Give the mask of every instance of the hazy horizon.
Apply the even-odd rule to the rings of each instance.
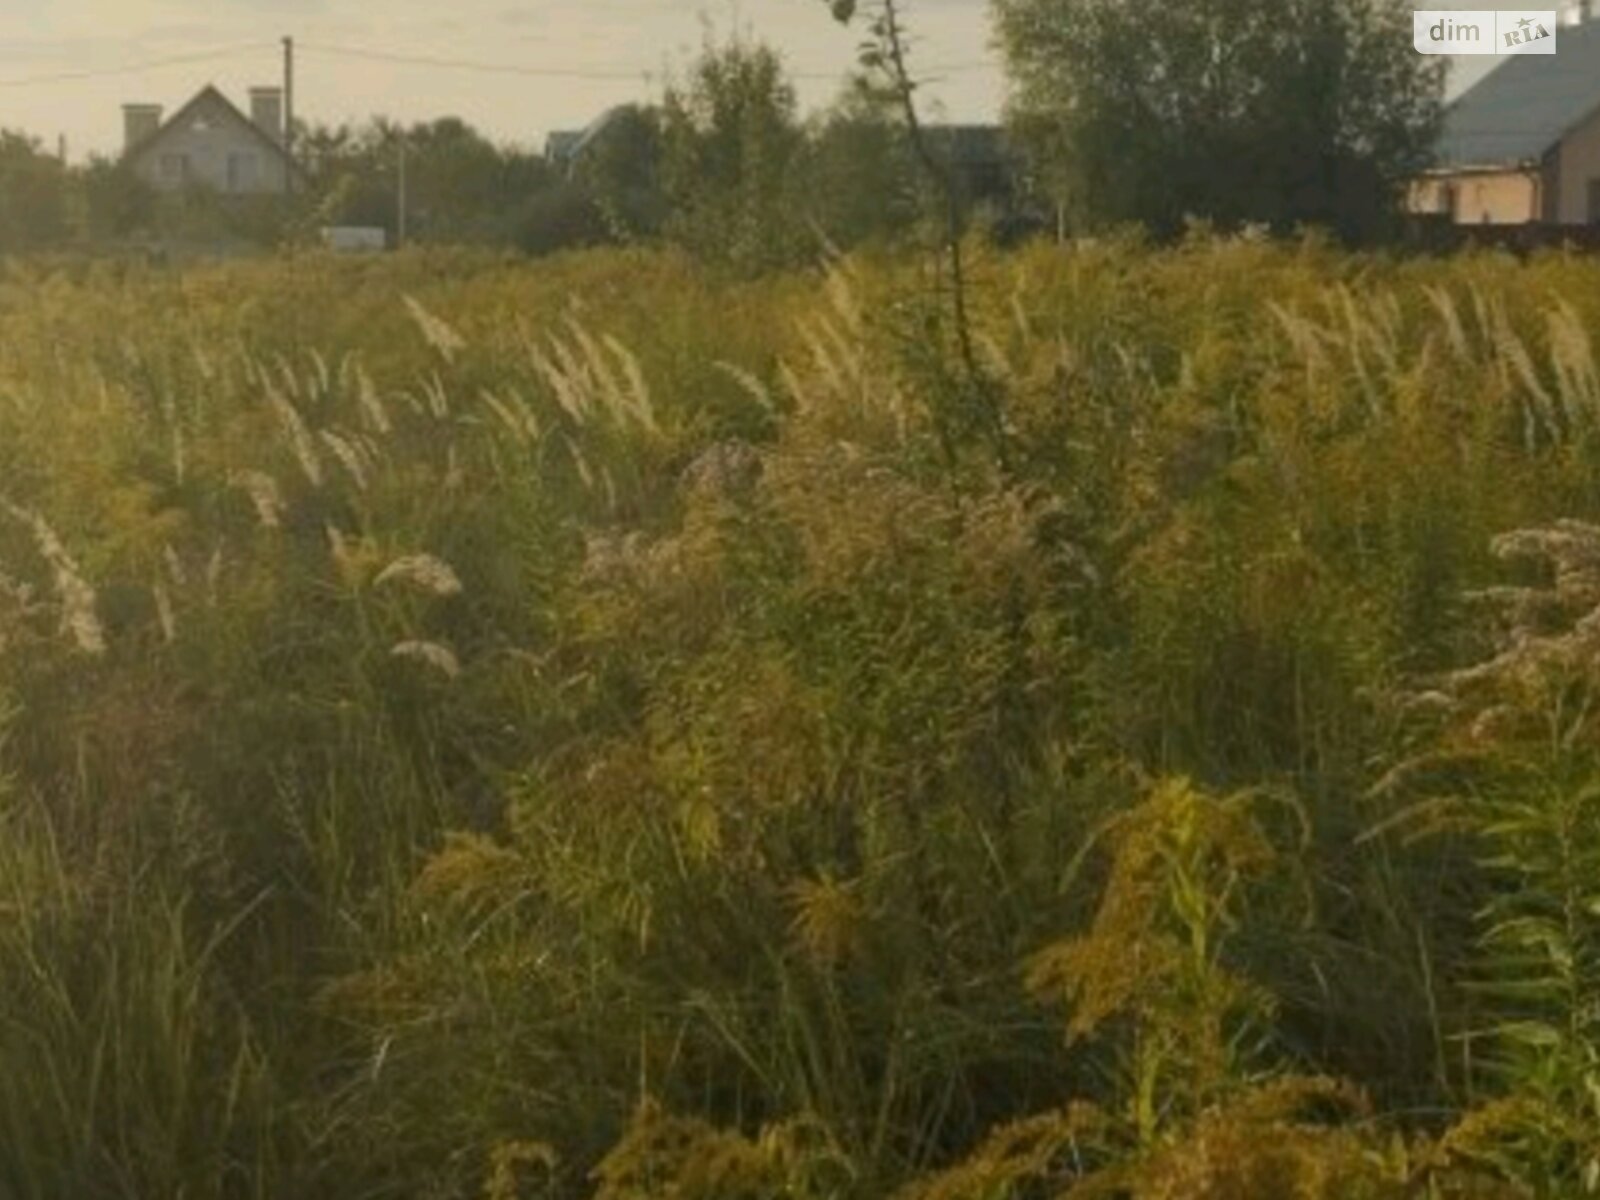
[[[406,122],[458,115],[498,142],[538,148],[553,129],[580,128],[610,105],[657,96],[667,73],[693,59],[708,21],[720,35],[740,27],[782,51],[808,110],[832,100],[851,65],[859,33],[837,27],[818,0],[741,0],[740,4],[641,0],[458,0],[447,9],[419,0],[389,0],[380,16],[355,0],[61,0],[24,14],[0,3],[0,127],[24,130],[51,146],[65,136],[72,161],[121,151],[123,103],[160,103],[169,114],[210,82],[243,106],[250,86],[278,84],[282,77],[281,37],[297,41],[296,112],[308,123],[336,125],[381,115]],[[907,8],[921,70],[931,79],[923,94],[936,117],[957,121],[997,121],[1004,98],[1003,74],[991,45],[987,0],[914,0]],[[351,52],[469,62],[550,76],[359,57]],[[1455,73],[1452,91],[1478,77],[1494,60],[1480,60]]]
[[[446,9],[416,0],[390,0],[380,17],[352,0],[110,0],[65,0],[25,15],[0,4],[0,127],[24,130],[52,146],[64,134],[72,160],[121,151],[123,102],[158,103],[170,113],[210,82],[243,106],[250,86],[279,84],[282,77],[281,37],[296,38],[296,115],[310,123],[335,125],[380,115],[409,122],[449,115],[461,117],[495,140],[537,148],[552,129],[580,128],[610,105],[658,95],[669,69],[682,68],[701,46],[706,20],[722,35],[737,26],[782,50],[807,109],[831,100],[852,63],[859,33],[838,27],[818,0],[745,0],[737,5],[631,0],[541,0],[517,5],[501,0],[458,0]],[[977,0],[928,0],[912,12],[918,59],[928,68],[958,66],[926,90],[952,120],[990,120],[999,114],[1003,90],[998,60],[989,48],[985,5]],[[350,51],[474,62],[525,71],[571,72],[546,77],[359,58]],[[235,48],[215,59],[123,68],[223,49]]]

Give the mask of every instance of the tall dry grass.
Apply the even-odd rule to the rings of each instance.
[[[92,267],[73,279],[13,265],[0,283],[0,655],[5,701],[0,1191],[21,1196],[561,1196],[1566,1195],[1591,1184],[1588,874],[1592,846],[1587,668],[1535,652],[1573,634],[1582,563],[1501,563],[1496,535],[1564,554],[1597,514],[1596,266],[1582,259],[1399,261],[1199,236],[1163,252],[1115,241],[975,260],[977,343],[1004,407],[1002,463],[928,346],[915,270],[889,259],[747,284],[713,279],[676,257],[626,251],[527,264],[464,253],[246,264],[178,273]],[[1462,670],[1506,652],[1537,664],[1525,677]]]

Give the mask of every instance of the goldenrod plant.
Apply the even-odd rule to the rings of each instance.
[[[1001,253],[970,240],[972,350],[1006,394],[1007,456],[928,400],[929,371],[897,305],[922,286],[922,265],[883,251],[750,281],[641,246],[524,262],[483,251],[417,250],[363,261],[316,254],[195,267],[7,262],[0,277],[0,1190],[20,1200],[277,1197],[1039,1197],[1569,1197],[1595,1188],[1593,618],[1600,441],[1596,266],[1575,255],[1400,260],[1197,229],[1170,247],[1129,235]]]

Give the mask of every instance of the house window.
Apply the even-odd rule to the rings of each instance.
[[[1592,225],[1600,225],[1600,177],[1590,179],[1588,186],[1588,223]]]
[[[258,173],[258,157],[252,153],[229,153],[227,166],[228,190],[232,192],[253,191],[257,187]]]
[[[170,153],[161,155],[160,164],[160,170],[163,179],[170,182],[187,182],[191,174],[191,167],[189,155],[180,153]]]

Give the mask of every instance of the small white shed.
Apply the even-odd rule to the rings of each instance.
[[[331,226],[322,228],[321,235],[323,246],[337,253],[359,254],[364,253],[381,253],[388,248],[387,231],[381,227],[351,226]]]

